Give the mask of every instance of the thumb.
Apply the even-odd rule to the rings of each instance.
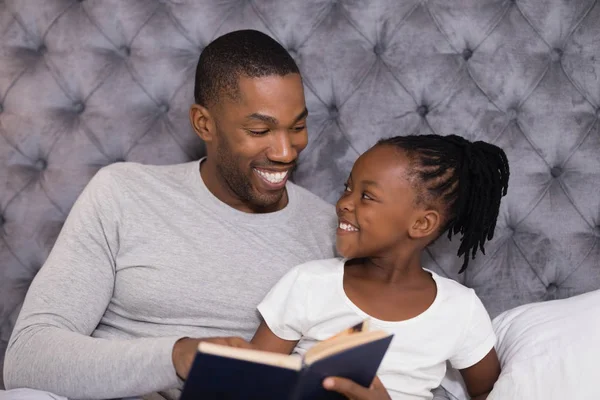
[[[380,380],[379,377],[376,376],[373,381],[371,385],[371,388],[376,390],[384,388],[384,386]]]
[[[364,400],[368,399],[369,391],[368,389],[361,386],[350,380],[344,378],[334,377],[329,377],[324,380],[323,384],[324,388],[330,391],[334,391],[339,393],[351,399],[360,400]]]
[[[229,339],[229,345],[232,347],[243,348],[248,349],[252,349],[253,347],[251,344],[242,338],[238,337],[233,337]]]

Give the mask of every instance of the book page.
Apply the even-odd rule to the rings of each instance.
[[[337,336],[331,339],[322,342],[314,346],[306,352],[304,359],[306,364],[310,364],[329,356],[360,345],[378,340],[390,335],[384,331],[369,331],[367,332],[352,333],[350,334],[341,336]]]
[[[320,353],[324,349],[328,348],[331,342],[334,342],[343,337],[362,332],[365,332],[369,330],[369,324],[368,320],[364,320],[359,323],[340,332],[331,337],[320,342],[314,345],[311,349],[307,351],[307,354],[313,354]]]
[[[327,343],[336,339],[347,336],[352,334],[369,331],[370,326],[369,325],[369,320],[364,320],[359,323],[338,333],[330,338],[323,341],[320,343]]]
[[[299,371],[302,367],[302,360],[300,356],[296,355],[288,355],[249,349],[236,348],[227,346],[220,345],[208,342],[200,342],[198,349],[199,352],[235,359],[275,366]]]

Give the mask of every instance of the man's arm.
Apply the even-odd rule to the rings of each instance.
[[[109,340],[90,337],[104,314],[112,296],[115,279],[115,259],[119,249],[119,227],[121,216],[111,171],[104,169],[97,173],[75,203],[47,260],[31,284],[9,343],[5,359],[4,376],[6,388],[26,387],[43,390],[74,398],[114,398],[143,394],[179,386],[172,360],[173,345],[180,337],[144,338],[125,340]]]

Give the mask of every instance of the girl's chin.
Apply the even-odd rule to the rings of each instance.
[[[354,252],[346,248],[344,248],[336,247],[336,249],[337,253],[340,257],[349,259],[354,258],[356,258]]]

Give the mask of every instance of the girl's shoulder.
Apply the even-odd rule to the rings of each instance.
[[[295,267],[294,270],[299,277],[322,277],[325,275],[331,275],[343,272],[343,268],[345,260],[341,258],[335,258],[321,259],[308,261]]]
[[[431,274],[435,281],[438,288],[438,292],[441,294],[445,301],[459,302],[465,304],[469,304],[477,297],[474,289],[468,287],[455,280],[442,276],[430,270],[426,270]]]

